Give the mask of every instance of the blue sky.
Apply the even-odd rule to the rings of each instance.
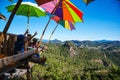
[[[82,0],[72,0],[70,1],[84,13],[83,18],[84,22],[82,23],[77,23],[75,24],[76,30],[71,31],[66,29],[59,25],[59,26],[56,31],[52,37],[52,39],[58,39],[63,41],[66,40],[99,40],[103,39],[110,40],[120,40],[120,1],[116,0],[95,0],[95,1],[91,3],[86,6],[82,1]],[[26,29],[27,17],[23,16],[15,16],[12,22],[8,31],[8,33],[22,34],[24,33]],[[41,18],[31,17],[30,20],[30,26],[29,30],[32,35],[36,30],[38,33],[36,37],[40,37],[45,26],[49,18],[48,16],[44,17],[39,17]],[[7,18],[7,20],[6,21],[0,20],[0,31],[3,31],[4,28],[11,13],[7,12],[6,8],[5,7],[16,2],[18,0],[14,0],[12,3],[7,0],[0,0],[0,13],[4,14]],[[44,39],[48,39],[50,35],[50,34],[56,25],[57,25],[56,22],[52,21],[51,21],[47,29],[44,37],[42,38]],[[25,1],[30,1],[35,3],[35,1],[33,0],[22,0]]]

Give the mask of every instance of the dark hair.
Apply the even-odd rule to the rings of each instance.
[[[36,42],[39,40],[37,38],[32,38],[34,39],[31,41]]]
[[[17,41],[22,42],[20,41],[24,41],[24,35],[18,35],[17,37]]]
[[[29,37],[33,36],[31,34],[27,34],[28,38]]]

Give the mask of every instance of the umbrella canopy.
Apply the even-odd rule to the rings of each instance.
[[[52,32],[49,38],[48,43],[49,43],[51,38],[58,26],[60,24],[65,28],[70,30],[74,30],[75,29],[74,25],[75,24],[67,20],[59,20],[61,19],[57,16],[54,16],[50,18],[57,22],[57,24],[53,31]]]
[[[6,17],[0,13],[0,19],[6,20]]]
[[[86,4],[87,5],[92,2],[96,0],[83,0],[84,4],[85,2]]]
[[[81,22],[84,20],[82,18],[83,14],[79,9],[68,0],[55,0],[41,5],[40,6],[48,12],[57,16],[61,18],[60,19],[64,20],[68,20],[72,22]]]
[[[37,4],[29,2],[22,2],[18,9],[16,13],[16,15],[22,15],[27,17],[28,19],[27,23],[29,24],[29,17],[35,17],[46,16],[46,15],[45,11],[41,8],[37,6]],[[7,7],[6,7],[8,11],[8,12],[12,12],[16,4],[12,4],[14,5],[11,5]]]
[[[57,22],[57,23],[61,25],[65,28],[71,30],[75,30],[74,23],[67,20],[61,20],[58,16],[54,16],[50,19],[52,19]]]
[[[52,0],[35,0],[37,3],[38,4],[40,5],[46,3],[50,1],[54,1]]]
[[[74,23],[71,22],[66,20],[60,20],[59,23],[60,24],[65,28],[71,30],[75,30]]]

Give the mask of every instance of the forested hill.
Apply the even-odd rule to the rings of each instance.
[[[120,41],[111,41],[105,40],[91,41],[83,41],[71,40],[71,42],[75,43],[73,44],[83,47],[81,46],[88,47],[99,47],[103,48],[108,47],[120,47],[119,43],[120,45]]]
[[[35,65],[33,69],[33,76],[34,80],[42,80],[40,79],[46,80],[44,79],[51,80],[120,80],[120,60],[119,62],[120,56],[120,41],[82,41],[72,40],[63,42],[59,41],[60,40],[55,40],[55,44],[53,40],[48,46],[48,49],[43,52],[41,56],[43,55],[47,57],[47,61],[44,67],[38,64]],[[58,41],[58,44],[57,42]]]

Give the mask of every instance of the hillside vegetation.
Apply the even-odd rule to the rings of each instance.
[[[32,77],[33,75],[33,80],[120,80],[120,60],[119,62],[120,54],[120,41],[101,42],[93,41],[67,41],[65,42],[53,43],[49,44],[48,48],[49,49],[44,52],[43,52],[41,56],[43,55],[47,57],[47,60],[44,66],[42,65],[36,64],[33,68]]]

